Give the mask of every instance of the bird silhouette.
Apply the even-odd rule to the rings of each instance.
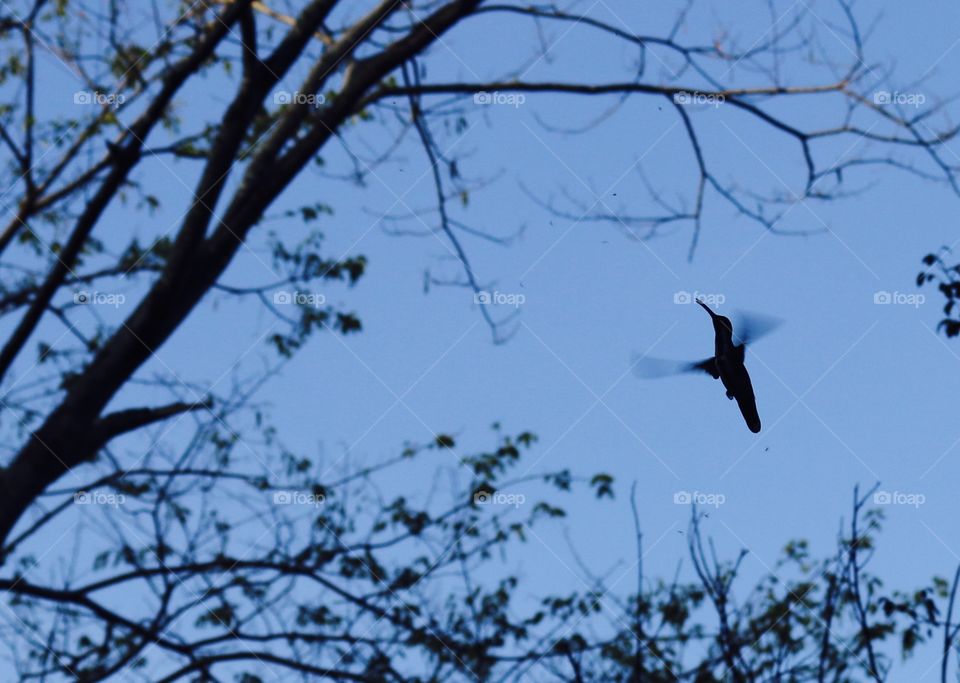
[[[654,378],[683,373],[704,373],[723,382],[728,399],[736,401],[750,432],[757,433],[761,430],[761,423],[756,405],[756,401],[750,377],[745,366],[745,346],[754,342],[780,324],[779,320],[765,316],[741,315],[736,329],[729,318],[716,314],[701,300],[697,298],[697,302],[711,317],[715,333],[715,352],[713,356],[697,362],[681,362],[650,358],[643,356],[634,359],[634,369],[637,375],[646,378]]]

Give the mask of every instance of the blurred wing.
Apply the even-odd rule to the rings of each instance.
[[[735,344],[749,345],[774,330],[782,324],[782,319],[765,315],[741,312],[736,314],[733,322],[734,340]]]
[[[649,357],[637,354],[633,357],[632,366],[634,372],[639,378],[652,379],[687,373],[705,373],[716,379],[720,377],[716,367],[716,362],[714,357],[695,362],[674,361]]]

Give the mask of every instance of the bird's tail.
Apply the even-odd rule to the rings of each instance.
[[[737,396],[737,402],[741,412],[750,431],[754,433],[759,433],[761,429],[761,423],[757,409],[755,398],[751,395],[749,396]]]

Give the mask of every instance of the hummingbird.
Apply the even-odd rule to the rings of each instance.
[[[780,324],[778,320],[758,316],[744,317],[736,332],[730,319],[715,313],[701,300],[697,298],[696,303],[710,315],[715,333],[715,352],[713,356],[700,361],[688,363],[661,360],[643,357],[635,359],[634,366],[638,375],[649,378],[687,372],[704,373],[722,382],[728,399],[735,400],[750,431],[754,433],[760,432],[761,424],[751,381],[745,365],[745,347]]]

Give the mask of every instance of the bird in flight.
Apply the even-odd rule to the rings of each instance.
[[[779,325],[779,320],[762,316],[743,316],[736,329],[729,318],[716,314],[701,300],[696,301],[711,317],[715,333],[715,352],[713,356],[697,362],[678,362],[649,358],[642,356],[634,360],[635,373],[644,378],[653,378],[682,373],[704,373],[723,382],[728,399],[736,401],[750,432],[760,433],[761,425],[752,384],[744,362],[746,346]]]

